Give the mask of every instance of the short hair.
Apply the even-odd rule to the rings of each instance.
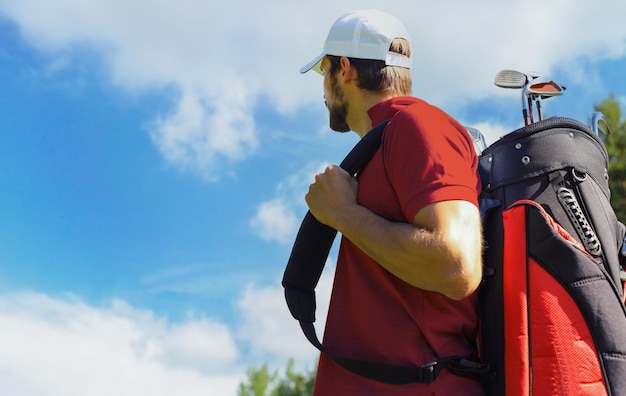
[[[373,60],[354,58],[349,58],[352,66],[357,70],[358,74],[357,86],[362,89],[377,92],[388,92],[396,96],[407,96],[412,94],[412,81],[410,69],[397,66],[387,66],[383,60]],[[408,41],[400,38],[395,38],[390,46],[390,51],[395,52],[408,57],[411,55]],[[330,62],[330,66],[328,71],[332,76],[339,70],[341,57],[332,55],[326,55]]]

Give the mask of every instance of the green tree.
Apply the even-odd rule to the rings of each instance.
[[[626,223],[626,121],[622,121],[622,112],[619,104],[612,93],[605,100],[598,105],[594,106],[595,110],[603,113],[610,130],[610,134],[603,137],[609,156],[609,186],[611,190],[611,203],[619,220]]]
[[[298,373],[294,371],[294,364],[293,360],[290,360],[285,374],[285,378],[281,378],[278,382],[274,391],[270,396],[308,396],[312,395],[315,378],[315,371],[311,371],[306,373]]]
[[[247,381],[239,385],[238,396],[309,396],[312,394],[315,377],[315,371],[303,373],[299,373],[295,371],[293,358],[288,363],[285,373],[280,377],[276,371],[270,372],[266,363],[260,368],[249,368],[247,371]]]
[[[277,376],[277,372],[270,373],[266,363],[260,369],[250,368],[247,369],[247,382],[239,385],[238,396],[266,396],[271,383],[275,381]]]

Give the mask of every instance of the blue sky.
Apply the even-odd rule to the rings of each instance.
[[[302,198],[314,174],[328,164],[338,162],[357,140],[356,135],[330,133],[318,75],[299,75],[298,69],[321,51],[324,37],[335,18],[348,9],[379,6],[373,1],[324,1],[306,4],[270,0],[253,4],[236,0],[219,6],[201,0],[54,0],[0,0],[0,273],[0,388],[21,396],[141,394],[234,395],[247,367],[267,362],[281,368],[293,356],[301,367],[312,368],[316,356],[287,312],[279,283],[300,221],[307,209]],[[622,1],[546,1],[418,2],[405,0],[383,8],[403,18],[414,40],[414,94],[440,106],[464,123],[480,128],[490,141],[522,125],[519,91],[495,88],[492,77],[502,68],[536,71],[568,87],[565,96],[544,102],[545,113],[585,120],[594,107],[612,92],[626,106],[626,29],[622,20],[626,7]],[[321,332],[332,275],[333,257],[319,287]]]

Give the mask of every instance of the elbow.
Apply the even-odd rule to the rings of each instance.
[[[450,299],[457,301],[463,300],[473,294],[478,288],[482,279],[482,263],[480,262],[470,266],[461,266],[456,268],[463,268],[462,270],[454,271],[449,274],[448,279],[447,286],[443,294]]]
[[[474,285],[469,283],[454,288],[450,288],[444,295],[450,299],[456,301],[460,301],[468,297],[474,293],[478,289],[478,284]]]

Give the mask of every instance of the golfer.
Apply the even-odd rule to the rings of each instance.
[[[311,212],[317,220],[339,231],[342,237],[323,345],[334,355],[374,362],[419,367],[449,356],[462,356],[475,360],[477,352],[478,304],[476,290],[481,280],[481,229],[477,198],[480,190],[476,156],[471,139],[464,127],[440,109],[412,96],[411,63],[433,61],[420,55],[419,47],[412,48],[406,28],[395,17],[376,10],[361,10],[342,15],[332,26],[321,53],[301,69],[302,74],[311,70],[323,75],[323,91],[332,129],[339,132],[353,131],[362,137],[376,125],[388,119],[381,146],[367,166],[355,178],[337,166],[330,166],[316,177],[305,198]],[[319,364],[314,395],[482,395],[480,382],[443,369],[433,382],[402,385],[385,384],[348,372],[322,353]]]

